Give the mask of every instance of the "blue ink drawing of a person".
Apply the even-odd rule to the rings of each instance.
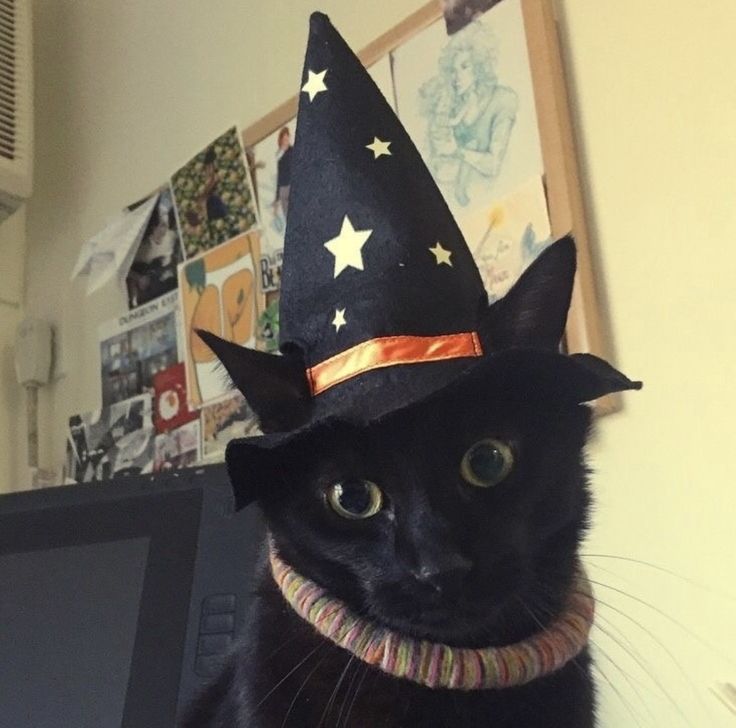
[[[492,183],[500,172],[518,111],[518,96],[513,89],[499,84],[495,70],[497,57],[495,40],[486,27],[476,22],[454,35],[440,53],[438,61],[438,74],[421,86],[420,91],[421,112],[428,120],[429,163],[440,186],[451,189],[458,203],[464,207],[470,203],[470,185],[477,181]]]

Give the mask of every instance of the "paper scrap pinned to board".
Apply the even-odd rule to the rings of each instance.
[[[115,277],[122,283],[127,274],[159,196],[155,194],[143,204],[133,210],[123,210],[101,231],[88,240],[83,245],[69,280],[85,275],[87,279],[86,292],[89,296]]]

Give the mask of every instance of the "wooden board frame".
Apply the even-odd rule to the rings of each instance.
[[[572,231],[576,241],[578,266],[565,335],[565,348],[570,353],[585,351],[607,359],[610,355],[608,339],[604,333],[591,262],[588,231],[585,218],[579,170],[553,3],[548,0],[521,0],[544,166],[544,181],[552,235],[557,239]],[[439,0],[432,0],[365,47],[358,55],[367,68],[443,17]],[[244,146],[248,149],[294,118],[297,114],[298,98],[295,95],[243,131]],[[613,394],[597,400],[593,407],[597,416],[620,410],[621,395]]]

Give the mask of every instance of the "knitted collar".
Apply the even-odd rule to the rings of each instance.
[[[518,643],[502,647],[462,648],[417,639],[400,634],[358,616],[346,604],[331,596],[320,586],[299,574],[281,559],[271,547],[270,554],[272,573],[285,599],[298,615],[313,626],[320,634],[365,662],[395,677],[407,679],[431,688],[457,689],[461,690],[496,689],[522,685],[560,669],[579,654],[587,643],[594,616],[594,601],[591,586],[581,565],[564,612],[544,630]]]

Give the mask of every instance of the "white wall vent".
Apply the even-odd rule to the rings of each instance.
[[[33,95],[31,9],[31,0],[0,0],[0,221],[4,220],[30,196],[32,187],[33,141]]]

